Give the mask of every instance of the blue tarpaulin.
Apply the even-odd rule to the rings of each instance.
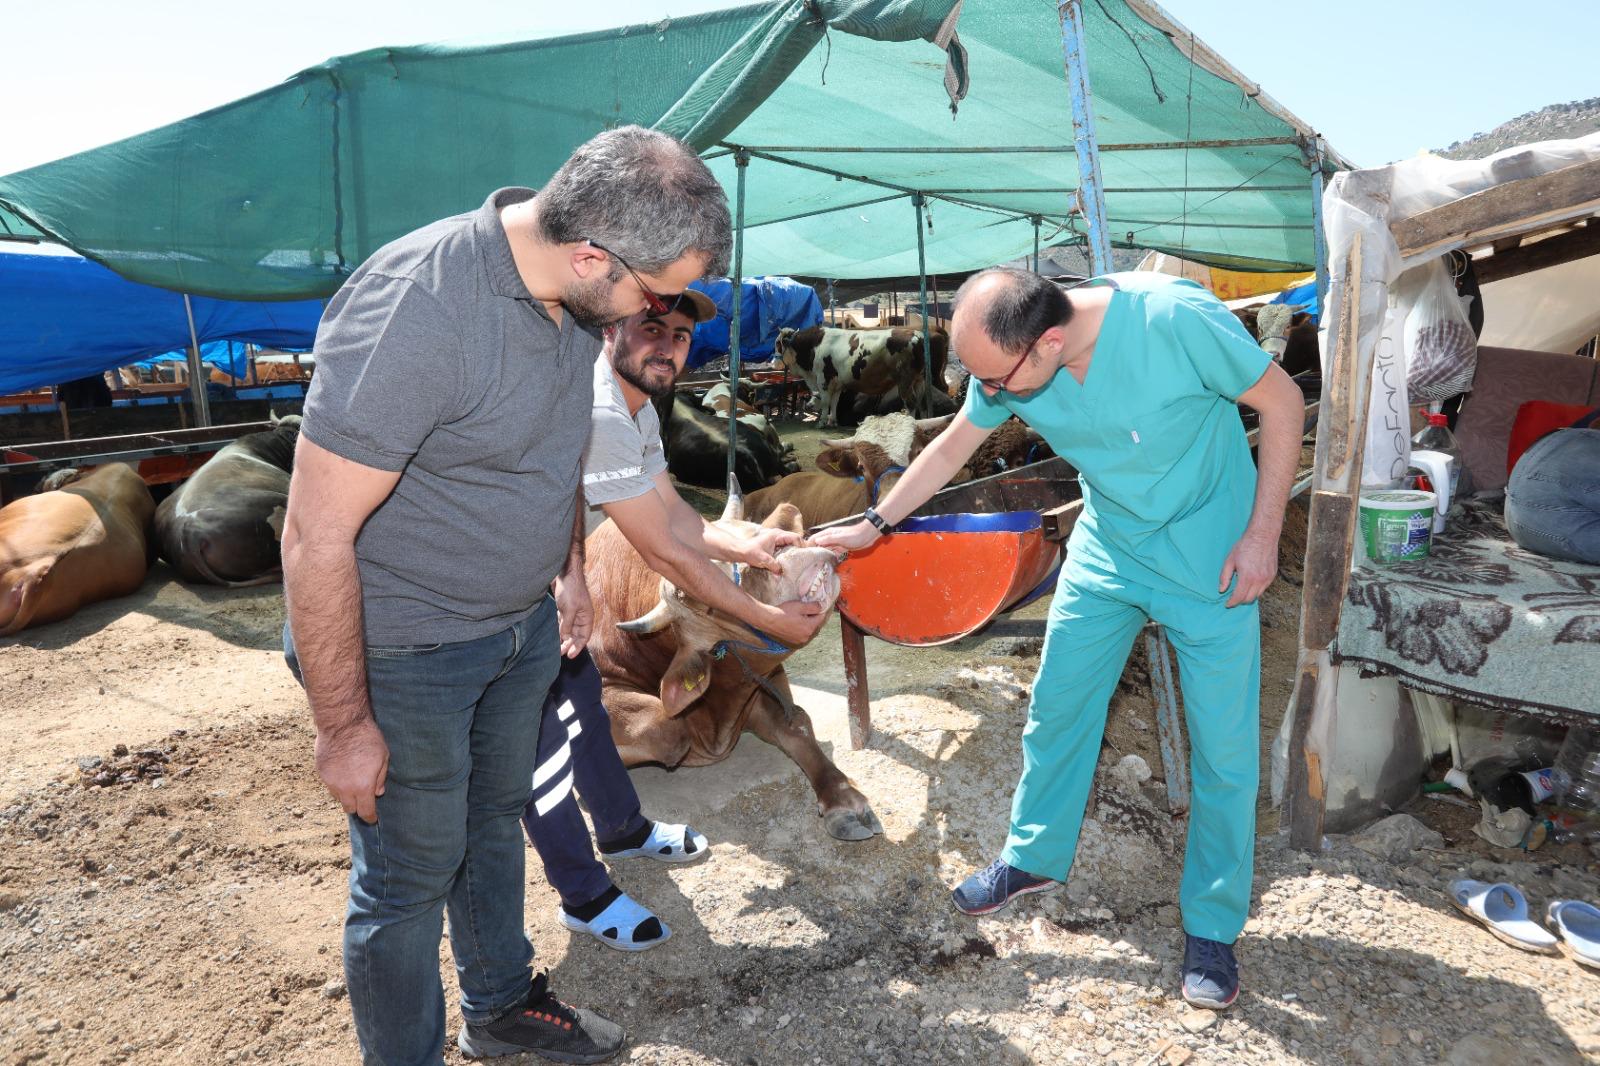
[[[1317,304],[1316,282],[1309,282],[1281,293],[1270,302],[1276,304],[1287,304],[1297,310],[1306,311],[1311,315],[1313,322],[1319,322],[1319,308]]]
[[[96,262],[72,256],[0,253],[0,395],[49,386],[159,357],[181,358],[191,339],[182,294],[126,280]],[[283,302],[232,301],[192,297],[194,324],[204,360],[240,367],[243,343],[291,349],[310,349],[323,308],[323,300]]]
[[[822,324],[822,308],[815,290],[788,277],[763,276],[744,279],[742,287],[740,345],[742,363],[759,363],[772,361],[778,330],[787,327],[801,329]],[[696,329],[687,362],[688,368],[693,369],[729,354],[732,307],[732,283],[726,279],[694,282],[691,286],[710,296],[718,307],[718,318],[699,325]]]

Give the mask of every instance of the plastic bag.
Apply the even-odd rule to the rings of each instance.
[[[1477,338],[1446,262],[1445,256],[1420,268],[1426,272],[1422,286],[1406,316],[1403,334],[1407,383],[1411,404],[1440,401],[1469,390],[1475,372],[1477,356]]]

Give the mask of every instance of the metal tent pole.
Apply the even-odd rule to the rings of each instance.
[[[730,331],[729,386],[731,395],[728,430],[727,471],[730,487],[735,476],[737,441],[739,385],[741,356],[740,347],[740,326],[742,311],[742,263],[744,235],[746,175],[750,156],[740,150],[735,155],[737,178],[735,232]]]
[[[1084,45],[1083,17],[1081,0],[1058,0],[1064,61],[1071,102],[1075,152],[1079,170],[1078,203],[1086,224],[1091,271],[1097,276],[1111,272],[1111,253],[1097,139]]]
[[[212,424],[209,408],[208,392],[200,357],[200,352],[190,296],[185,293],[183,299],[191,340],[187,363],[189,369],[191,398],[194,408],[197,426],[204,427]]]
[[[925,374],[924,381],[925,387],[930,390],[934,388],[931,359],[931,339],[924,237],[924,221],[925,199],[921,193],[916,193],[913,198],[916,213],[917,243],[919,267],[919,286],[921,306],[924,370]],[[918,415],[926,413],[917,411],[913,406],[911,397],[903,397],[909,410]]]
[[[1315,262],[1317,307],[1320,317],[1325,306],[1329,288],[1328,251],[1323,225],[1323,212],[1322,205],[1324,189],[1323,158],[1320,138],[1314,141],[1308,153],[1312,176],[1312,214]]]
[[[1037,216],[1032,217],[1033,233],[1033,254],[1032,271],[1037,274],[1039,272],[1040,260],[1040,233],[1041,219]]]
[[[830,325],[834,326],[838,326],[835,294],[835,283],[834,279],[829,279],[827,285]]]

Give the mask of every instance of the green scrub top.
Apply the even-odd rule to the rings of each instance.
[[[986,395],[976,380],[970,382],[963,414],[978,427],[995,428],[1014,413],[1043,436],[1053,449],[1079,471],[1086,505],[1068,544],[1073,557],[1149,586],[1215,600],[1223,562],[1245,528],[1253,506],[1256,474],[1235,400],[1259,380],[1272,361],[1216,296],[1193,282],[1151,272],[1109,274],[1088,283],[1114,287],[1083,385],[1063,368],[1032,396]]]

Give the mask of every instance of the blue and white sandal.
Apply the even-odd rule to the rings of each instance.
[[[1521,891],[1508,883],[1487,883],[1474,880],[1455,880],[1449,884],[1449,895],[1452,903],[1464,914],[1483,925],[1488,932],[1506,944],[1526,951],[1543,954],[1558,954],[1557,939],[1530,919],[1527,901]]]
[[[1546,915],[1548,924],[1561,936],[1560,948],[1580,965],[1600,970],[1600,907],[1585,902],[1568,900],[1556,900],[1548,904]]]
[[[616,851],[606,851],[602,848],[602,858],[613,859],[642,856],[669,863],[684,863],[699,860],[709,854],[708,838],[686,826],[654,822],[648,836],[640,846]]]
[[[626,952],[642,952],[665,942],[672,936],[670,928],[655,915],[625,894],[621,894],[596,917],[587,922],[573,916],[558,906],[558,914],[563,925],[572,931],[587,933],[609,947]]]

